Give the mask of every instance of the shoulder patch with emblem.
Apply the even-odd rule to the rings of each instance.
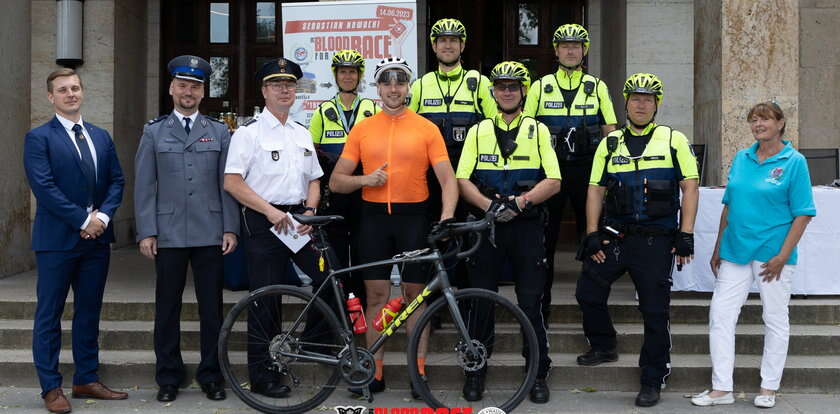
[[[159,116],[158,118],[152,119],[147,122],[147,125],[151,125],[162,121],[169,117],[169,113],[165,115]]]
[[[225,122],[222,121],[218,119],[212,117],[206,116],[203,117],[203,118],[217,123],[222,125],[226,125]]]
[[[257,120],[256,118],[252,118],[241,125],[242,126],[248,126],[253,124],[257,122]]]

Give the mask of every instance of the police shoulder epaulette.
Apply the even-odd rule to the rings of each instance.
[[[164,120],[169,117],[169,114],[165,114],[167,115],[162,115],[157,118],[149,120],[147,123],[147,125],[151,125],[159,122]]]
[[[256,118],[252,118],[241,125],[239,126],[248,126],[257,122],[257,120]]]
[[[225,122],[222,121],[216,118],[208,116],[204,116],[204,118],[209,120],[212,121],[217,122],[217,123],[225,125]]]

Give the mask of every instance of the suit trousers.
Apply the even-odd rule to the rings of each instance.
[[[733,374],[735,358],[735,328],[742,307],[754,282],[758,285],[762,304],[765,329],[764,346],[760,372],[762,380],[761,387],[770,390],[778,390],[787,356],[789,340],[789,315],[788,308],[791,292],[792,278],[795,272],[795,265],[784,266],[779,280],[764,282],[761,274],[763,262],[753,261],[745,265],[741,265],[723,260],[720,266],[710,307],[709,343],[713,370],[712,375],[713,389],[723,391],[733,391]]]
[[[615,349],[617,344],[616,333],[608,311],[607,303],[612,283],[628,271],[639,296],[639,306],[644,322],[644,337],[639,359],[642,385],[663,386],[671,372],[670,355],[671,345],[669,312],[670,304],[671,275],[674,261],[672,252],[673,236],[648,236],[627,234],[624,239],[604,247],[605,263],[596,263],[590,258],[584,259],[582,276],[577,281],[576,297],[582,312],[584,333],[592,349],[599,351],[610,351]]]
[[[36,261],[38,269],[38,278],[36,288],[37,301],[34,324],[32,346],[34,363],[39,379],[43,396],[48,391],[62,386],[62,376],[59,371],[59,355],[61,347],[61,319],[69,289],[73,289],[72,351],[75,368],[73,385],[82,385],[99,380],[97,372],[99,364],[98,355],[98,341],[100,314],[110,258],[110,244],[94,240],[84,240],[80,238],[78,243],[69,251],[36,251]]]
[[[295,254],[269,230],[272,225],[261,213],[245,208],[243,218],[247,233],[249,246],[247,254],[250,292],[273,284],[299,285],[299,279],[289,264],[290,259],[306,274],[312,279],[313,291],[322,285],[326,278],[326,271],[321,271],[318,266],[320,254],[311,241]],[[270,359],[265,342],[249,341],[247,348],[249,375],[252,384],[260,384],[283,381],[280,374],[271,370],[267,363]],[[273,331],[256,334],[258,327],[279,327],[278,318],[282,318],[282,302],[274,306],[266,305],[255,311],[248,310],[248,328],[250,336],[277,335],[281,333],[278,328]],[[307,341],[316,342],[323,339],[321,329],[326,327],[320,317],[310,314],[302,335]],[[335,303],[333,291],[330,287],[326,287],[318,296],[333,308]]]
[[[197,381],[201,384],[223,381],[218,360],[217,344],[222,320],[223,258],[221,247],[213,246],[178,248],[159,248],[155,261],[156,269],[154,344],[156,359],[156,382],[160,385],[180,385],[184,383],[186,374],[180,348],[180,318],[188,264],[192,267],[200,321],[200,347],[201,359],[196,374]]]

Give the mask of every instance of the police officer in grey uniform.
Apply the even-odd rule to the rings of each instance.
[[[204,93],[204,84],[212,71],[208,62],[197,56],[178,56],[169,62],[168,69],[173,78],[169,89],[174,105],[174,112],[148,122],[144,129],[135,160],[135,213],[137,237],[142,255],[154,259],[157,274],[154,337],[156,359],[156,381],[160,388],[156,398],[160,401],[171,401],[176,398],[179,384],[185,383],[185,370],[180,351],[180,313],[188,263],[192,266],[200,319],[201,360],[196,375],[197,381],[210,400],[221,400],[226,397],[218,360],[217,343],[222,320],[223,256],[236,248],[239,223],[237,202],[223,189],[223,173],[231,136],[225,124],[197,112]]]
[[[251,291],[273,284],[299,284],[298,276],[289,270],[288,262],[290,258],[312,279],[314,288],[320,286],[326,277],[325,268],[320,266],[321,254],[311,241],[295,253],[270,231],[286,232],[292,227],[291,213],[314,215],[320,199],[320,177],[323,175],[309,131],[291,119],[289,112],[295,101],[297,81],[303,76],[300,66],[286,59],[271,59],[261,67],[256,77],[265,101],[265,109],[258,119],[243,124],[233,136],[225,171],[224,187],[243,205],[242,216],[248,246],[247,255],[249,286]],[[258,341],[248,341],[248,368],[252,392],[273,398],[286,398],[291,389],[283,383],[285,375],[273,369],[267,347]],[[266,332],[276,326],[282,308],[267,306],[248,308],[248,337],[271,337],[278,332]],[[315,333],[305,331],[301,340],[316,342],[319,322],[307,320],[307,329],[313,325]],[[319,295],[329,304],[335,303],[329,288]],[[311,226],[298,225],[297,234],[310,234]]]

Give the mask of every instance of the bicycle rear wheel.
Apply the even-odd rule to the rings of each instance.
[[[344,347],[340,334],[341,328],[335,312],[320,298],[313,298],[312,293],[291,286],[271,285],[257,290],[240,300],[228,314],[222,326],[218,346],[221,369],[227,383],[238,397],[249,406],[262,412],[280,414],[303,413],[315,408],[333,392],[340,377],[338,366],[309,361],[301,361],[298,357],[286,355],[280,353],[301,354],[335,359]],[[287,397],[273,398],[256,392],[259,387],[268,383],[282,384],[292,388]],[[311,307],[302,315],[305,305],[312,300]],[[299,317],[300,321],[295,327],[295,322]]]
[[[474,345],[481,355],[477,356],[469,352],[464,338],[455,325],[453,317],[444,296],[432,303],[421,316],[410,339],[408,347],[408,369],[414,389],[431,408],[471,407],[476,412],[483,408],[494,407],[510,412],[520,404],[533,385],[537,375],[538,355],[537,337],[524,312],[509,300],[491,291],[482,289],[463,289],[455,293],[455,301]],[[433,340],[429,340],[425,366],[426,380],[421,378],[417,363],[421,332],[430,326],[434,316],[440,317],[443,328],[435,330]],[[469,402],[462,398],[462,389],[467,375],[482,374],[484,378],[484,392],[482,401]]]

